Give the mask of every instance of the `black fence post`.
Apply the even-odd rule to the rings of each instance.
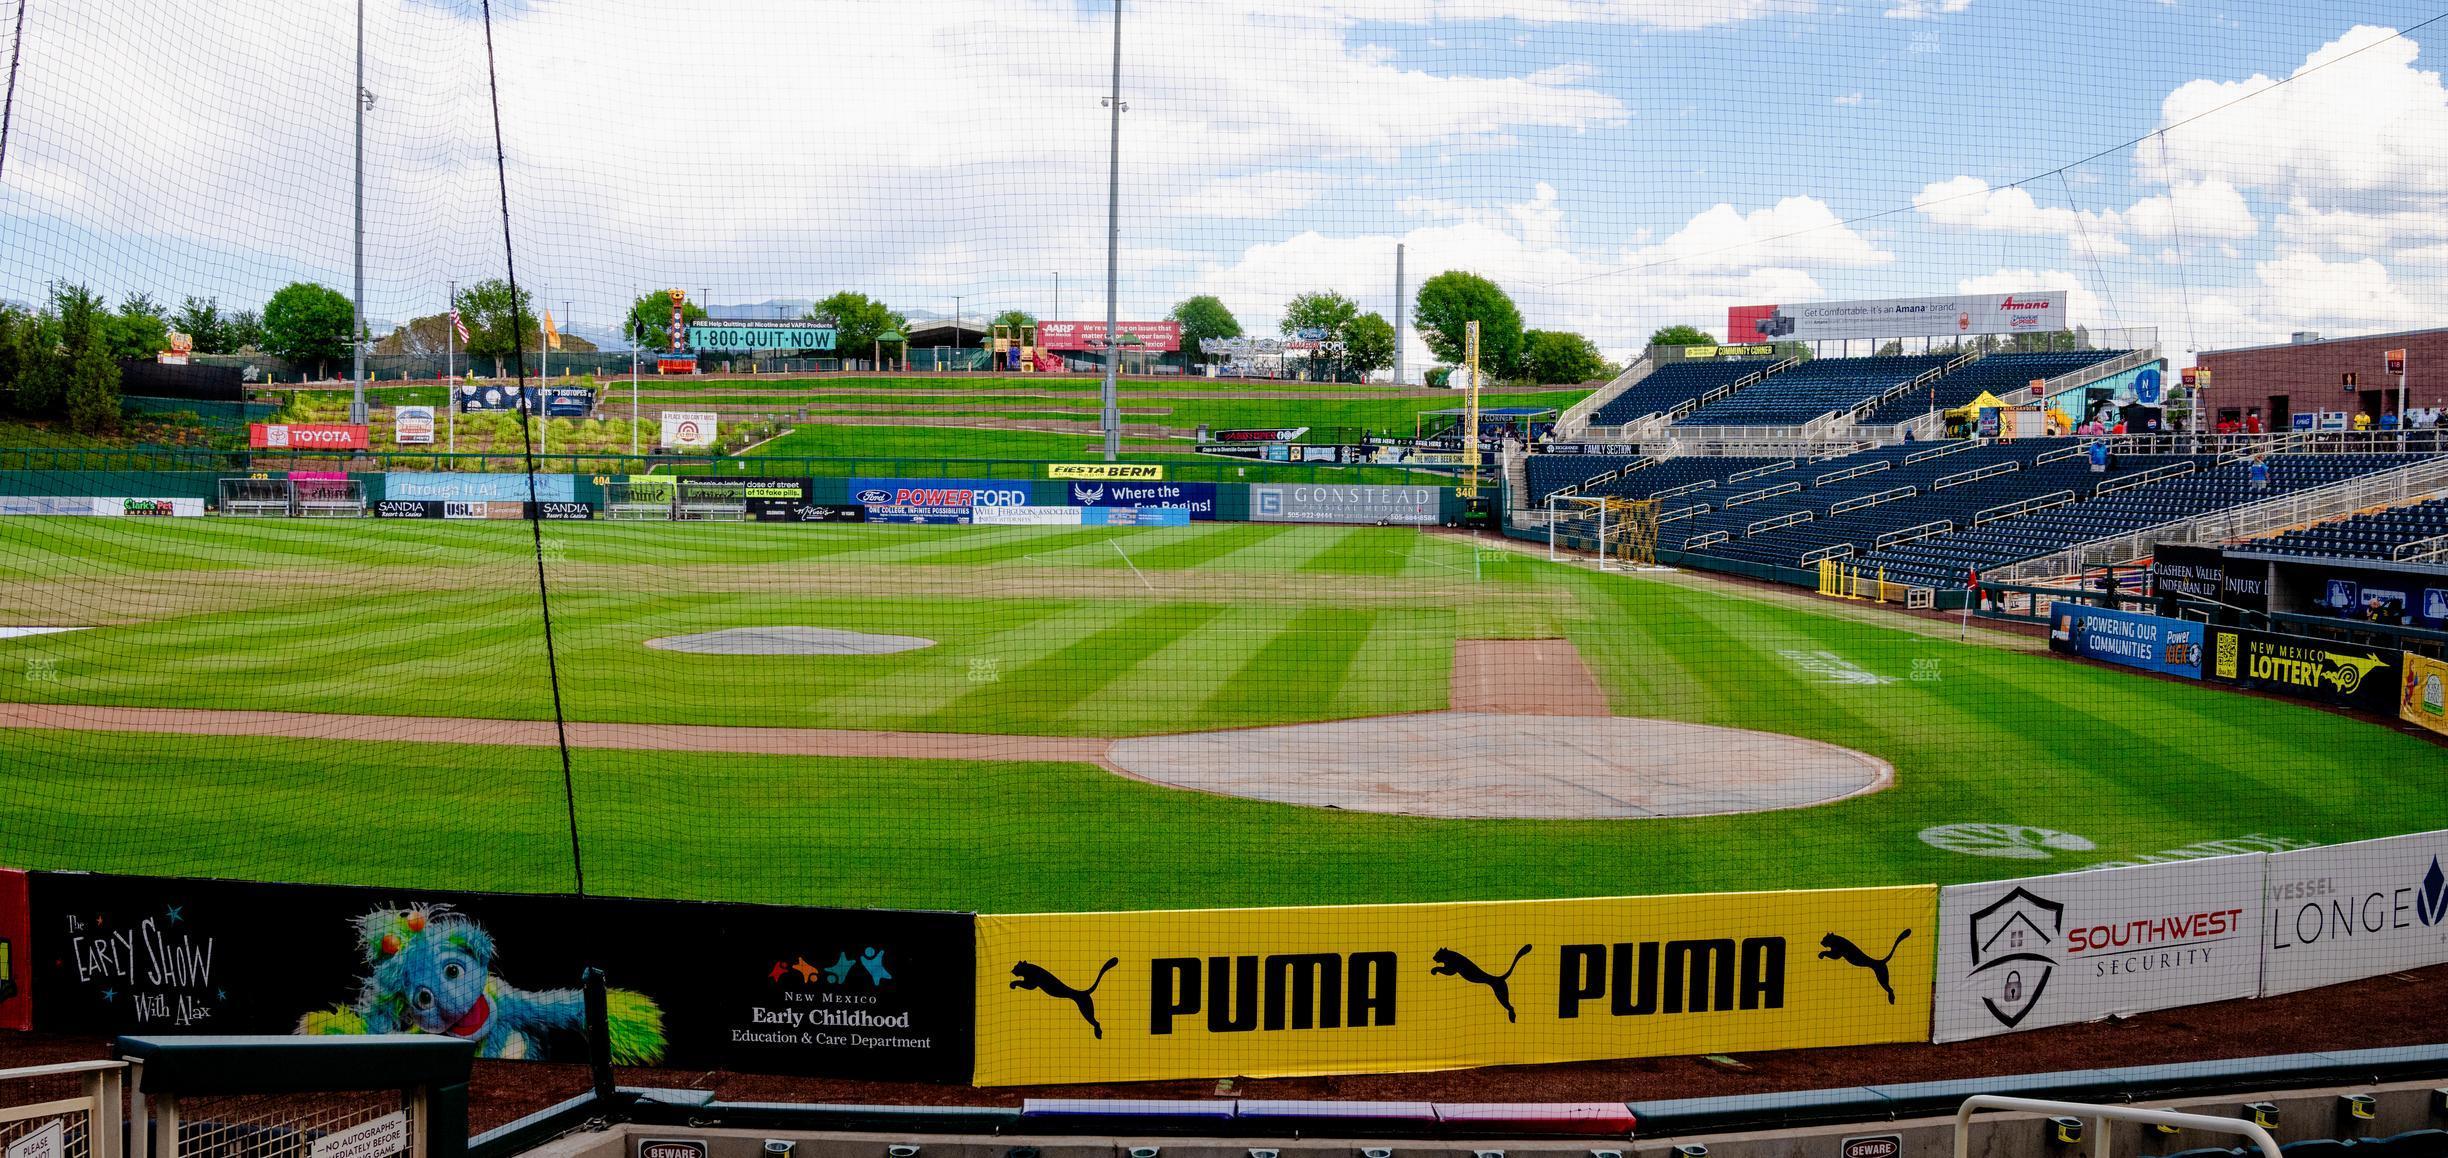
[[[611,1029],[608,1016],[608,993],[605,975],[602,969],[590,966],[583,972],[584,1005],[589,1051],[589,1061],[595,1096],[600,1099],[613,1097],[616,1088],[611,1059]]]

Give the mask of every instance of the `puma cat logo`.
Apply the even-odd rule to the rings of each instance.
[[[1900,931],[1885,957],[1872,958],[1845,937],[1832,933],[1825,934],[1822,939],[1823,950],[1817,955],[1819,959],[1834,959],[1849,965],[1869,970],[1886,994],[1889,1005],[1896,1003],[1896,995],[1890,983],[1889,964],[1902,942],[1911,935],[1911,928]]]
[[[1525,944],[1517,951],[1507,969],[1501,974],[1491,974],[1457,951],[1442,947],[1433,954],[1435,965],[1430,971],[1431,975],[1456,976],[1468,982],[1488,987],[1507,1014],[1508,1023],[1516,1021],[1515,1009],[1509,999],[1509,980],[1521,959],[1531,951],[1532,946]]]
[[[1025,961],[1016,963],[1010,970],[1016,979],[1010,983],[1009,988],[1036,991],[1072,1001],[1091,1028],[1095,1037],[1101,1039],[1102,1027],[1095,1015],[1093,994],[1107,972],[1118,966],[1118,958],[1109,958],[1099,970],[1094,981],[1084,988],[1075,988],[1062,981],[1045,968]]]

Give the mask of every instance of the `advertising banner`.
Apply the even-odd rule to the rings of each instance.
[[[1204,521],[1216,519],[1217,484],[1205,483],[1075,483],[1067,486],[1066,499],[1071,505],[1081,507],[1178,508],[1186,511],[1191,519]]]
[[[702,449],[712,447],[717,441],[719,415],[713,412],[662,411],[659,418],[658,446],[677,449]]]
[[[430,406],[399,406],[394,408],[393,416],[395,445],[431,445],[435,440],[435,408]]]
[[[441,517],[445,519],[470,520],[519,520],[525,517],[525,503],[515,501],[445,501],[440,504],[442,511]]]
[[[500,520],[525,519],[532,509],[538,518],[549,521],[589,520],[593,518],[593,505],[580,502],[549,502],[530,503],[497,500],[479,501],[410,500],[386,499],[372,503],[372,513],[379,519],[461,519]]]
[[[2261,995],[2270,996],[2448,962],[2448,876],[2442,873],[2443,856],[2448,856],[2448,832],[2433,832],[2279,853],[2268,857],[2266,892],[2268,906]]]
[[[626,501],[637,504],[668,504],[677,500],[677,477],[669,475],[628,475],[619,480],[626,493]]]
[[[1943,1043],[2205,1002],[2255,996],[2259,990],[2264,853],[1945,887],[1939,899],[1940,940],[1932,1040]]]
[[[0,516],[28,515],[33,516],[90,516],[95,513],[93,499],[87,496],[15,495],[0,495]]]
[[[460,413],[510,412],[526,408],[529,388],[513,385],[485,384],[455,386],[453,395]]]
[[[542,391],[546,417],[586,418],[594,412],[596,395],[594,390],[582,387],[543,387]]]
[[[2205,627],[2197,622],[2054,601],[2050,606],[2050,649],[2082,657],[2199,680]]]
[[[1099,321],[1042,321],[1036,325],[1041,348],[1057,352],[1100,351],[1106,349],[1106,322]],[[1171,353],[1180,350],[1181,323],[1173,321],[1121,321],[1118,326],[1124,337],[1122,345],[1125,350],[1154,353]]]
[[[525,501],[531,498],[528,476],[522,473],[490,474],[435,471],[431,472],[393,472],[382,475],[382,496],[387,499],[465,501]],[[575,476],[564,474],[539,474],[534,476],[532,497],[539,502],[575,502]]]
[[[1304,426],[1292,428],[1230,429],[1212,431],[1211,440],[1222,443],[1245,443],[1290,442],[1295,441],[1310,428]]]
[[[2067,295],[2053,290],[1999,294],[1974,294],[1785,305],[1736,306],[1728,309],[1728,341],[1749,342],[1761,339],[1800,341],[2063,331],[2068,329]]]
[[[1093,507],[1071,508],[1080,511],[1084,525],[1096,526],[1185,527],[1192,523],[1192,513],[1184,508],[1148,506],[1144,507]]]
[[[2218,547],[2168,543],[2155,545],[2151,568],[2153,591],[2173,592],[2208,601],[2220,601],[2222,584],[2227,568],[2224,552]]]
[[[1251,487],[1252,519],[1261,522],[1294,522],[1432,525],[1440,522],[1442,488],[1422,486],[1294,484],[1258,484]]]
[[[1024,507],[1030,505],[1029,484],[1023,481],[993,480],[852,478],[847,485],[852,501],[866,508],[865,522],[932,524],[967,524],[973,522],[973,512],[979,507]]]
[[[28,874],[22,870],[0,869],[0,1029],[29,1031],[33,1028],[31,983],[30,912],[28,897]]]
[[[1116,480],[1149,481],[1161,480],[1164,476],[1164,466],[1157,464],[1098,463],[1094,464],[1049,464],[1047,478],[1058,480]]]
[[[782,517],[773,521],[808,523],[849,523],[866,521],[866,508],[856,504],[827,504],[809,502],[791,507]]]
[[[81,1035],[209,1033],[345,1034],[384,1032],[450,1033],[476,1042],[481,1057],[584,1061],[580,972],[592,964],[608,974],[616,1062],[882,1078],[965,1081],[970,1067],[972,933],[967,915],[287,885],[35,872],[30,888],[36,1029]]]
[[[834,351],[838,336],[836,327],[829,322],[708,320],[690,324],[687,328],[687,345],[694,350],[718,353],[741,353],[799,351]]]
[[[812,501],[812,481],[808,479],[732,477],[718,480],[693,478],[686,480],[698,488],[713,482],[737,486],[749,519],[764,522],[783,522],[800,521],[794,512]]]
[[[2403,652],[2393,649],[2214,626],[2208,629],[2209,647],[2203,674],[2212,680],[2392,717],[2398,716]]]
[[[184,498],[96,497],[91,500],[92,514],[100,516],[131,517],[201,517],[206,514],[204,498]]]
[[[249,447],[256,449],[340,450],[360,450],[370,448],[369,427],[340,424],[277,424],[251,423],[249,427]]]
[[[977,1082],[983,1085],[1380,1072],[1918,1040],[1927,1032],[1934,888],[1924,887],[1577,900],[978,917]]]
[[[2399,703],[2401,719],[2437,733],[2448,735],[2448,664],[2410,652],[2403,655],[2404,667]]]
[[[1083,507],[994,507],[975,507],[971,521],[976,525],[1033,526],[1084,525]]]

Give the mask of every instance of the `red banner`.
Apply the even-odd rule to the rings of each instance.
[[[29,944],[31,922],[26,872],[12,869],[0,869],[0,1029],[26,1031],[32,1029],[30,986],[31,956]]]
[[[337,450],[370,448],[369,427],[339,424],[256,424],[249,425],[249,446],[256,449],[274,449]]]
[[[1044,321],[1037,324],[1040,347],[1054,351],[1101,351],[1105,349],[1106,325],[1103,321]],[[1181,323],[1172,321],[1123,321],[1118,325],[1125,338],[1122,344],[1126,351],[1170,353],[1180,350]]]

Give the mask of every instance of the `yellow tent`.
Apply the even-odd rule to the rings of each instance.
[[[2010,404],[1999,399],[1991,393],[1985,391],[1975,399],[1960,407],[1950,409],[1945,413],[1951,417],[1975,417],[1982,408],[1994,408],[2002,411],[2015,408]]]

